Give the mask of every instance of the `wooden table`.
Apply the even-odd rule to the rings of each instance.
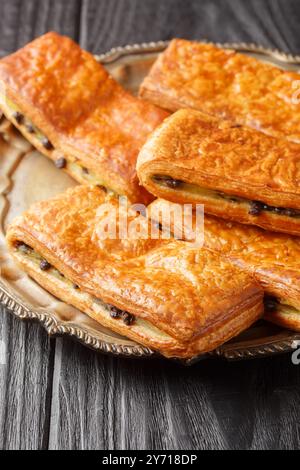
[[[204,361],[188,369],[165,360],[126,360],[97,354],[66,338],[50,339],[38,324],[21,322],[2,308],[0,319],[0,337],[7,345],[7,364],[0,366],[0,449],[208,449],[248,449],[299,448],[300,394],[300,367],[292,365],[290,355],[261,360],[236,363],[228,363],[217,360]],[[254,42],[300,54],[300,2],[296,0],[243,1],[117,0],[0,0],[0,55],[10,53],[38,35],[52,29],[75,38],[82,46],[95,53],[101,53],[117,45],[170,38],[176,36],[192,38],[206,38],[217,41],[239,41]]]

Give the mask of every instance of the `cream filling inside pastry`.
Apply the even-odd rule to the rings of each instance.
[[[180,191],[186,192],[192,195],[213,199],[213,200],[224,199],[234,204],[245,205],[250,215],[257,216],[262,212],[271,212],[278,215],[296,218],[300,218],[300,210],[289,208],[271,206],[260,201],[256,201],[243,198],[228,194],[222,192],[201,187],[195,184],[187,183],[181,180],[175,179],[169,176],[161,175],[153,175],[152,179],[154,183],[177,192]]]
[[[29,120],[10,99],[1,95],[1,105],[6,116],[36,147],[43,146],[49,155],[55,150],[54,146],[42,131]],[[63,155],[54,161],[57,168],[67,170],[75,179],[88,184],[105,186],[104,182],[91,170],[85,167],[83,163],[77,158],[68,155]],[[113,190],[106,189],[110,192]]]
[[[71,160],[73,159],[66,157],[61,158],[66,160],[65,168],[69,169],[68,170],[77,181],[81,181],[87,184],[91,184],[97,186],[95,185],[106,187],[107,193],[115,194],[114,191],[107,187],[93,171],[81,165],[78,159]],[[56,166],[59,166],[59,158],[56,163]]]
[[[53,266],[48,263],[40,254],[24,243],[22,242],[16,244],[16,248],[19,254],[26,259],[27,263],[29,262],[35,270],[38,269],[42,271],[46,271],[48,276],[55,278],[55,282],[61,284],[63,289],[72,289],[75,296],[83,303],[89,304],[90,307],[96,315],[104,316],[107,318],[114,319],[114,321],[121,321],[130,328],[133,327],[135,330],[140,332],[141,336],[149,336],[158,341],[173,341],[173,338],[166,333],[162,331],[152,324],[144,319],[138,318],[129,312],[123,311],[112,305],[108,305],[100,299],[80,289],[80,287],[67,278]]]
[[[298,310],[294,307],[288,304],[285,300],[274,297],[269,297],[271,296],[266,295],[264,299],[264,304],[266,312],[271,314],[272,312],[275,313],[275,312],[281,315],[286,315],[286,316],[298,314],[296,315],[300,315],[300,311]]]

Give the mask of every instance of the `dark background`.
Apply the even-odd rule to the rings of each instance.
[[[300,387],[300,367],[292,365],[290,355],[274,357],[269,359],[231,363],[218,360],[204,361],[188,369],[165,360],[126,360],[97,354],[66,338],[50,339],[38,324],[20,322],[2,308],[0,319],[0,336],[7,344],[7,366],[0,366],[0,448],[15,449],[173,449],[299,449]],[[166,39],[177,36],[218,41],[239,41],[254,42],[300,55],[300,0],[294,0],[201,0],[0,0],[0,50],[2,55],[12,52],[35,37],[49,30],[54,30],[72,37],[84,47],[95,53],[105,52],[112,47],[129,43]]]

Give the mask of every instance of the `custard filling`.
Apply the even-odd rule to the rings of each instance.
[[[54,148],[52,144],[48,138],[44,135],[40,129],[36,126],[25,116],[21,112],[17,106],[11,100],[6,97],[5,98],[2,94],[1,98],[5,105],[6,110],[9,115],[10,119],[19,126],[24,126],[24,127],[28,133],[33,134],[36,139],[48,150],[52,150]]]
[[[74,294],[87,302],[94,312],[101,315],[115,319],[117,321],[122,321],[127,327],[138,327],[141,333],[148,336],[151,335],[154,339],[162,341],[174,341],[173,338],[146,320],[139,318],[128,312],[106,303],[94,296],[81,290],[79,286],[66,277],[46,260],[37,252],[28,245],[22,242],[16,242],[15,246],[18,252],[29,261],[36,268],[38,267],[40,270],[45,271],[54,278],[66,288],[75,290]]]
[[[250,215],[257,216],[263,212],[271,212],[276,214],[294,218],[300,218],[300,210],[288,208],[272,206],[260,201],[252,200],[231,195],[222,192],[201,187],[195,184],[186,183],[182,180],[174,179],[171,177],[163,175],[154,175],[152,179],[154,183],[172,190],[178,191],[184,191],[196,196],[200,196],[212,198],[215,200],[220,199],[225,199],[233,203],[242,204],[247,204],[248,212]]]
[[[5,100],[5,104],[6,112],[13,123],[19,127],[23,127],[26,132],[32,135],[32,140],[37,139],[38,143],[43,145],[46,150],[50,151],[54,150],[55,147],[42,131],[24,115],[20,111],[18,107],[9,99],[2,96],[2,100]],[[77,157],[62,156],[54,162],[56,167],[60,169],[68,169],[73,176],[80,181],[82,179],[89,184],[105,186],[104,182],[100,180],[99,176],[97,175],[91,170],[85,167]],[[108,189],[109,193],[114,191]]]

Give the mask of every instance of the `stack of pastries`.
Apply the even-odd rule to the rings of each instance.
[[[37,203],[13,222],[7,230],[7,244],[14,258],[28,274],[47,290],[65,302],[73,305],[106,327],[170,357],[189,359],[211,351],[243,331],[264,315],[267,320],[300,331],[300,268],[298,259],[300,228],[300,126],[300,106],[294,102],[290,87],[299,76],[240,54],[211,45],[174,39],[157,60],[140,87],[140,97],[135,97],[123,89],[93,57],[68,38],[49,32],[0,62],[1,111],[38,150],[53,161],[58,170],[66,171],[81,184],[50,200]],[[194,243],[187,231],[177,226],[175,218],[163,218],[165,210],[170,214],[187,202],[196,210],[197,204],[204,204],[204,243],[202,247]],[[119,236],[123,216],[139,229],[134,235]],[[119,195],[126,196],[131,203],[148,205],[146,212],[119,203]],[[115,237],[104,237],[99,234],[99,226],[108,226],[115,222]],[[159,237],[150,237],[154,224],[158,231]],[[172,238],[163,237],[166,229],[171,230]],[[196,215],[192,210],[192,225]]]

